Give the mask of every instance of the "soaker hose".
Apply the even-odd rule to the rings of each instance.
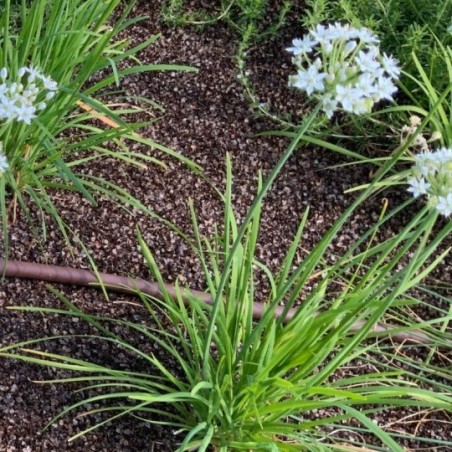
[[[111,291],[132,294],[142,293],[155,298],[162,300],[163,295],[158,284],[141,279],[105,273],[95,273],[87,270],[58,266],[10,260],[6,261],[0,257],[0,275],[13,278],[38,280],[69,285],[93,287],[104,287]],[[426,334],[419,330],[407,332],[393,331],[398,326],[376,323],[372,329],[373,333],[386,333],[393,340],[400,343],[405,342],[428,344],[432,342]],[[187,304],[189,299],[194,297],[208,304],[212,304],[214,299],[208,294],[201,291],[189,289],[180,289],[183,301]],[[259,302],[253,302],[253,319],[258,320],[263,316],[265,305]],[[177,291],[174,286],[166,284],[165,288],[169,295],[175,299],[177,298]],[[284,322],[289,322],[297,312],[296,307],[287,311]],[[353,324],[350,330],[354,332],[359,331],[365,323],[364,319]],[[275,316],[278,317],[282,315],[284,307],[279,305],[275,310]]]

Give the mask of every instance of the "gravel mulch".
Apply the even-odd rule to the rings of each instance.
[[[107,159],[93,163],[82,170],[107,178],[127,189],[151,209],[189,234],[191,225],[187,201],[192,198],[198,213],[201,232],[210,233],[222,220],[222,205],[212,185],[222,190],[225,182],[225,155],[229,152],[233,160],[235,210],[241,219],[254,198],[259,170],[265,174],[270,171],[289,142],[286,138],[256,136],[257,132],[274,129],[274,124],[253,115],[238,79],[235,63],[236,36],[220,22],[199,32],[190,28],[171,28],[162,23],[159,13],[161,0],[150,2],[142,0],[133,14],[146,14],[149,18],[133,27],[129,34],[133,40],[139,41],[159,32],[161,37],[156,44],[144,50],[139,56],[143,63],[173,63],[190,65],[200,69],[197,73],[155,72],[129,77],[121,85],[127,94],[149,97],[165,108],[164,113],[153,112],[161,118],[141,133],[159,143],[181,152],[204,168],[206,178],[197,176],[183,165],[162,155],[167,167],[150,166],[145,170],[118,164]],[[168,428],[151,426],[130,417],[107,425],[68,445],[68,437],[93,424],[93,417],[65,417],[46,430],[42,430],[45,424],[65,407],[81,399],[81,395],[70,391],[77,387],[57,384],[41,385],[31,382],[65,376],[62,372],[15,361],[2,360],[0,368],[0,451],[42,452],[59,451],[171,451],[176,449],[174,433]],[[170,283],[177,279],[196,289],[204,289],[204,281],[198,263],[182,239],[158,221],[128,210],[107,199],[100,197],[96,208],[76,194],[55,192],[53,198],[63,218],[90,250],[100,271],[149,278],[149,273],[137,246],[135,232],[138,227],[155,256],[164,277]],[[345,190],[367,180],[369,168],[330,168],[345,161],[339,156],[324,150],[304,148],[294,153],[267,197],[263,213],[259,255],[272,269],[277,268],[297,228],[300,217],[309,205],[311,212],[303,248],[310,249],[349,203],[352,198],[343,194]],[[37,315],[7,310],[11,306],[58,306],[58,302],[43,283],[11,279],[0,282],[0,346],[18,341],[50,335],[91,334],[91,330],[76,318]],[[261,81],[275,107],[296,111],[299,98],[285,86],[290,69],[290,57],[284,51],[298,25],[294,22],[283,36],[252,49],[250,60],[255,82]],[[76,247],[71,254],[52,222],[48,222],[47,240],[41,248],[22,217],[11,228],[11,258],[86,268],[88,264],[83,252]],[[145,321],[145,313],[133,297],[113,294],[108,302],[95,289],[55,286],[82,310],[135,321]],[[62,340],[57,351],[82,359],[140,370],[144,364],[106,344],[93,344],[89,339],[81,341]],[[378,214],[381,207],[381,197],[376,197],[361,209],[337,241],[338,250],[353,242]],[[450,424],[438,423],[427,435],[450,440]],[[452,274],[450,263],[445,262],[441,269],[441,276],[450,282]],[[391,206],[396,205],[404,194],[387,192]],[[302,12],[301,2],[296,11]]]

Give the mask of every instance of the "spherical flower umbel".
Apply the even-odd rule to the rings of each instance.
[[[53,98],[58,88],[57,82],[30,66],[20,68],[17,72],[17,77],[11,81],[7,78],[12,74],[5,68],[0,69],[0,78],[2,82],[0,85],[0,120],[9,121],[20,121],[28,125],[37,117],[38,111],[44,110],[47,106],[46,100]]]
[[[393,57],[380,53],[378,38],[369,30],[365,28],[356,29],[347,24],[334,23],[327,25],[319,24],[301,39],[293,39],[293,46],[286,49],[294,55],[292,60],[297,69],[297,74],[289,77],[289,85],[304,91],[321,103],[322,109],[329,119],[333,116],[334,112],[340,109],[347,112],[360,115],[370,113],[374,104],[383,100],[392,100],[397,88],[395,84],[400,74],[398,63]]]
[[[420,153],[415,156],[415,164],[411,171],[411,177],[406,181],[409,185],[408,192],[412,193],[415,198],[426,195],[430,206],[434,207],[442,215],[448,217],[452,214],[452,148],[441,148],[433,152],[429,151]]]

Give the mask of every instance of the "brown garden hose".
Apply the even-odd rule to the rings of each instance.
[[[101,285],[112,291],[135,294],[139,292],[162,300],[162,293],[157,283],[149,282],[139,278],[133,278],[104,273],[95,274],[91,271],[58,266],[8,260],[0,259],[0,280],[3,275],[10,277],[47,281],[49,282],[82,286],[100,287]],[[420,331],[403,332],[391,331],[396,327],[377,323],[371,330],[376,333],[387,333],[395,342],[410,342],[426,344],[431,343],[430,337]],[[195,297],[208,304],[212,304],[213,300],[209,294],[200,291],[187,289],[181,296],[186,303],[190,297]],[[258,320],[264,315],[264,305],[256,301],[253,305],[253,317]],[[172,297],[176,298],[176,287],[166,284],[166,290]],[[291,308],[285,318],[285,322],[291,320],[298,310]],[[357,331],[366,323],[362,320],[357,322],[352,326],[351,331]],[[282,315],[284,307],[278,306],[274,312],[277,317]]]

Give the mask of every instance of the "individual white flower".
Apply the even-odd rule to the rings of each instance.
[[[431,187],[431,184],[426,182],[427,181],[423,178],[419,178],[412,177],[407,181],[410,186],[407,190],[407,191],[412,193],[415,198],[419,197],[419,196],[427,194],[427,190]]]
[[[442,162],[438,159],[436,155],[430,152],[425,152],[416,155],[415,158],[416,166],[419,170],[421,174],[425,177],[436,174],[436,173],[440,166]]]
[[[12,95],[13,95],[20,91],[20,84],[18,84],[15,82],[13,82],[9,87],[9,94]]]
[[[338,104],[337,99],[333,98],[331,94],[327,94],[322,97],[322,109],[325,113],[328,118],[331,118],[336,110],[337,110]]]
[[[336,85],[336,97],[337,102],[342,104],[343,109],[348,112],[353,112],[353,104],[357,99],[358,91],[353,88],[351,84],[345,86],[340,84]]]
[[[438,196],[437,198],[438,202],[436,206],[437,211],[441,214],[447,217],[449,217],[452,213],[452,193],[450,193],[445,196]]]
[[[361,29],[357,29],[357,35],[356,37],[360,39],[362,43],[374,45],[378,45],[380,41],[379,40],[369,29],[365,28],[359,28]]]
[[[378,46],[376,45],[371,45],[367,46],[367,52],[369,56],[375,59],[379,57],[380,55],[380,50]]]
[[[369,73],[364,73],[359,76],[359,77],[356,83],[356,87],[362,91],[364,96],[368,97],[372,97],[376,94],[377,88],[375,84],[375,78]]]
[[[317,43],[318,42],[314,40],[309,37],[309,35],[307,35],[302,39],[295,39],[292,41],[293,47],[290,47],[286,49],[289,52],[293,53],[294,55],[298,55],[311,52],[313,48]]]
[[[355,58],[356,63],[363,72],[367,72],[374,73],[381,67],[379,62],[375,58],[373,53],[369,51],[370,52],[365,52],[361,50]]]
[[[37,79],[42,79],[42,73],[38,70],[31,66],[27,66],[20,69],[19,71],[23,69],[24,70],[29,74],[28,79],[29,84]]]
[[[39,110],[44,110],[46,108],[47,104],[44,102],[40,102],[38,105],[37,103],[36,110],[41,111]]]
[[[54,97],[56,93],[54,91],[50,91],[46,94],[45,98],[46,100],[50,100]]]
[[[53,91],[57,91],[58,87],[57,83],[52,79],[49,77],[45,77],[44,75],[41,79],[43,83],[43,85],[46,90]]]
[[[10,99],[6,98],[4,98],[0,104],[0,118],[4,119],[11,120],[15,119],[17,116],[17,110],[14,101]]]
[[[355,34],[355,29],[350,27],[350,24],[346,23],[347,24],[341,24],[337,22],[336,22],[333,27],[332,26],[333,32],[332,39],[338,39],[346,41],[355,37],[356,33]]]
[[[309,96],[315,91],[324,91],[324,85],[323,80],[327,75],[324,73],[320,73],[315,65],[311,65],[306,71],[304,70],[299,71],[297,75],[293,80],[292,85],[298,88],[306,91]]]
[[[0,149],[0,175],[5,172],[8,168],[9,166],[7,158],[2,152]]]
[[[452,162],[452,148],[444,148],[446,147],[438,149],[435,153],[437,161],[442,163],[443,164],[447,163]]]
[[[387,100],[393,100],[392,96],[397,90],[397,88],[389,77],[382,76],[378,79],[376,89],[374,96],[375,100],[378,101],[382,99]]]
[[[334,47],[332,41],[328,40],[323,40],[325,41],[320,41],[320,43],[323,48],[323,49],[327,55],[328,54],[331,53]]]
[[[334,39],[335,30],[329,27],[326,27],[320,24],[318,24],[314,30],[310,32],[316,42],[318,42],[322,47],[322,48],[327,54],[331,52],[333,48],[333,44],[332,42],[335,38]]]
[[[36,116],[36,108],[33,106],[22,105],[21,107],[17,107],[16,110],[17,120],[22,121],[26,124],[29,125],[31,122]]]
[[[398,61],[394,58],[383,53],[383,55],[381,63],[383,67],[383,68],[388,75],[394,79],[398,79],[398,78],[400,74],[400,69],[398,65]]]
[[[311,34],[317,42],[320,42],[329,39],[329,32],[325,26],[321,24],[318,24],[315,29],[311,31]]]
[[[0,78],[4,81],[8,77],[8,73],[7,68],[3,68],[1,69],[0,70]]]

